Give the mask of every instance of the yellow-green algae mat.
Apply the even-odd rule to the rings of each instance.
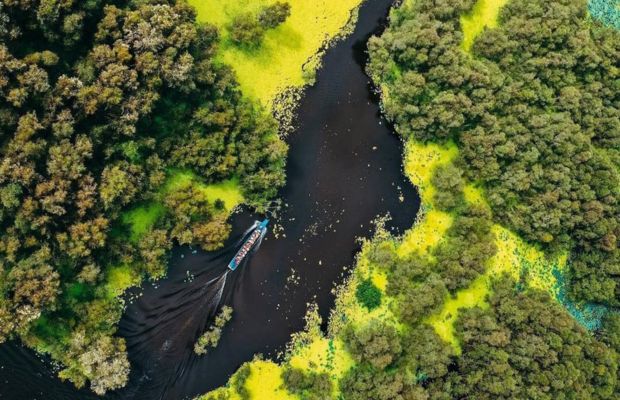
[[[243,49],[232,44],[228,37],[228,28],[235,16],[247,12],[257,13],[264,6],[276,2],[267,0],[188,0],[198,11],[198,21],[212,24],[219,28],[222,38],[219,55],[222,62],[232,66],[243,93],[251,98],[256,99],[264,106],[275,112],[282,111],[277,109],[276,98],[290,88],[300,88],[312,82],[326,44],[343,33],[362,0],[287,0],[291,7],[291,16],[280,26],[267,32],[259,48],[252,50]]]

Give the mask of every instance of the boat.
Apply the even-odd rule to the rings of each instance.
[[[257,243],[267,232],[267,226],[269,222],[269,219],[265,219],[261,222],[256,221],[253,227],[253,230],[243,245],[236,254],[234,258],[229,262],[228,267],[231,271],[235,271],[240,264],[250,251]]]

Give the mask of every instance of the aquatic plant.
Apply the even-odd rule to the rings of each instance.
[[[613,27],[620,30],[620,0],[589,0],[589,9],[590,13],[595,19],[599,20],[605,24]]]

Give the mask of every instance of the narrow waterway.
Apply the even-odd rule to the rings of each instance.
[[[303,319],[309,302],[316,302],[325,320],[334,302],[333,288],[342,282],[353,264],[360,245],[357,238],[372,236],[374,218],[390,214],[388,228],[399,234],[412,225],[419,207],[419,200],[415,189],[402,173],[402,144],[381,116],[378,101],[364,72],[367,39],[383,27],[392,0],[368,0],[361,8],[354,33],[328,50],[314,86],[308,89],[299,106],[296,131],[288,138],[290,152],[287,170],[288,183],[280,194],[284,207],[274,222],[277,226],[275,236],[273,228],[260,246],[237,271],[221,278],[245,231],[259,217],[243,211],[232,217],[234,232],[225,250],[214,253],[204,253],[185,247],[173,250],[168,278],[140,289],[142,296],[129,306],[120,324],[119,334],[127,339],[132,371],[128,387],[104,397],[112,399],[179,399],[191,397],[222,385],[241,364],[259,353],[276,359],[293,333],[303,328]],[[59,381],[47,362],[39,360],[31,351],[12,343],[0,346],[0,399],[22,400],[37,399],[93,399],[97,397],[87,390],[76,391],[70,384]],[[201,357],[193,355],[193,343],[212,318],[221,297],[221,304],[230,304],[234,310],[233,320],[226,326],[218,347]]]

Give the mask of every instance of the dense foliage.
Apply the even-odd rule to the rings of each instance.
[[[452,399],[469,398],[474,393],[477,399],[613,399],[620,395],[620,385],[618,379],[618,352],[604,342],[617,346],[617,332],[598,340],[577,323],[559,304],[546,293],[538,290],[521,291],[513,280],[504,277],[495,282],[486,308],[477,307],[461,311],[456,324],[456,330],[463,352],[457,356],[451,346],[439,338],[432,327],[419,322],[400,332],[384,322],[374,320],[361,327],[351,327],[345,338],[357,364],[339,383],[345,399]],[[607,323],[618,325],[617,315]]]
[[[477,393],[479,398],[498,399],[570,398],[579,399],[612,399],[618,396],[617,366],[618,359],[617,354],[592,337],[553,300],[545,293],[535,291],[522,293],[514,289],[514,283],[505,279],[495,285],[488,309],[475,308],[463,312],[457,326],[464,352],[457,362],[459,373],[448,377],[457,397],[470,393]]]
[[[274,120],[242,98],[229,69],[214,62],[218,35],[212,27],[195,24],[195,11],[182,0],[139,0],[118,2],[34,0],[0,2],[0,313],[0,342],[18,333],[29,344],[50,353],[67,367],[60,374],[82,387],[87,379],[98,394],[126,384],[128,367],[124,340],[113,337],[122,309],[111,268],[129,275],[163,275],[166,252],[174,241],[197,244],[209,249],[219,246],[229,230],[220,206],[210,203],[201,191],[189,187],[179,191],[161,189],[171,168],[192,169],[207,183],[237,177],[247,200],[256,205],[275,192],[284,181],[283,168],[286,146],[279,140]],[[164,215],[154,228],[135,240],[127,240],[128,233],[119,218],[124,209],[142,200],[163,203]]]
[[[305,372],[299,368],[288,367],[283,371],[282,375],[286,389],[290,392],[305,400],[319,400],[324,399],[332,393],[333,387],[332,381],[327,373]]]
[[[402,326],[381,319],[346,326],[343,337],[357,364],[339,381],[343,399],[612,399],[620,397],[618,340],[619,316],[611,311],[601,332],[588,332],[549,294],[506,276],[496,277],[484,306],[459,310],[454,328],[458,346],[442,341],[427,319],[442,309],[446,297],[469,285],[486,270],[497,250],[492,225],[497,221],[551,252],[570,249],[572,294],[579,298],[617,305],[620,300],[618,283],[619,186],[618,167],[620,115],[618,83],[619,35],[588,18],[586,1],[511,0],[501,13],[499,27],[485,30],[476,40],[471,53],[463,49],[460,17],[473,8],[475,0],[416,0],[394,12],[389,29],[379,38],[370,39],[370,73],[383,86],[385,111],[403,137],[425,142],[456,143],[460,153],[456,161],[432,171],[433,205],[454,219],[443,240],[428,253],[399,256],[390,239],[375,240],[366,254],[371,265],[388,273],[387,295],[395,300],[389,304]],[[465,180],[482,186],[489,206],[467,202],[464,195]]]
[[[384,108],[401,134],[421,141],[456,142],[460,150],[458,165],[469,180],[482,183],[496,219],[531,241],[545,245],[550,251],[567,247],[572,250],[572,292],[577,298],[615,305],[620,304],[618,241],[620,237],[620,179],[618,174],[620,135],[620,101],[618,60],[620,56],[620,33],[593,21],[587,14],[586,0],[565,0],[557,1],[525,0],[511,1],[502,9],[498,28],[485,30],[475,41],[471,55],[461,49],[460,16],[472,7],[474,1],[445,1],[438,2],[421,1],[397,14],[388,32],[370,42],[372,57],[370,69],[374,76],[384,77],[388,90]],[[452,171],[454,183],[443,177],[447,195],[458,182],[458,173]]]

